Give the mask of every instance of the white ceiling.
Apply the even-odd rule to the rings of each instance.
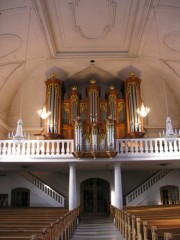
[[[135,72],[138,77],[142,78],[141,88],[144,101],[152,109],[144,125],[151,130],[157,128],[164,127],[166,114],[165,99],[162,82],[165,81],[168,100],[168,109],[175,127],[180,128],[180,9],[180,0],[174,0],[59,0],[0,0],[0,104],[0,129],[7,130],[15,128],[20,109],[20,99],[23,99],[22,114],[25,130],[37,131],[42,127],[36,111],[43,106],[45,99],[45,86],[44,82],[54,70],[60,79],[68,85],[70,80],[76,81],[79,85],[92,74],[98,75],[105,82],[109,74],[114,75],[114,79],[119,79],[123,80],[128,77],[130,72]],[[95,60],[94,64],[89,62]]]

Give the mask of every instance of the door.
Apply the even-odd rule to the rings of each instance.
[[[28,207],[30,204],[30,190],[25,188],[17,188],[12,190],[11,201],[11,206],[15,207],[19,206],[20,207]]]
[[[91,178],[81,183],[81,203],[83,215],[94,216],[102,216],[109,215],[110,195],[110,187],[108,182],[102,179],[96,178]]]
[[[161,204],[166,205],[175,204],[179,204],[179,188],[176,186],[171,186],[167,185],[169,186],[164,186],[160,188],[161,200]]]

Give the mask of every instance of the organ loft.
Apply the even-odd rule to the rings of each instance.
[[[115,140],[122,138],[140,138],[144,136],[143,118],[138,114],[137,109],[141,107],[142,102],[140,86],[141,80],[132,72],[127,79],[123,80],[118,79],[112,80],[110,79],[108,83],[104,84],[98,79],[91,76],[79,85],[74,81],[71,86],[65,86],[61,80],[59,80],[54,72],[49,79],[45,81],[46,87],[46,111],[51,113],[44,121],[44,129],[42,134],[45,139],[74,139],[74,156],[79,158],[82,157],[112,157],[116,155],[116,151]]]

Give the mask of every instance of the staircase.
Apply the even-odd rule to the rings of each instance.
[[[157,172],[152,176],[149,178],[135,189],[125,197],[126,201],[126,205],[129,205],[134,199],[138,197],[151,187],[159,181],[168,174],[171,170],[167,169],[163,169]]]
[[[30,182],[35,186],[45,193],[49,196],[51,197],[60,204],[61,207],[67,207],[67,199],[62,195],[52,188],[46,184],[41,180],[37,177],[31,173],[27,171],[23,171],[19,173],[21,174],[20,175]]]
[[[80,223],[70,239],[71,240],[116,240],[125,240],[124,238],[114,224],[109,217],[99,218],[88,218],[84,217],[80,222]]]

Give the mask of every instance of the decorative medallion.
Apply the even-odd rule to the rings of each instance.
[[[118,102],[118,112],[121,112],[125,107],[125,103],[123,102]]]
[[[107,102],[101,102],[100,105],[100,109],[105,110],[103,111],[107,112]]]
[[[87,103],[80,103],[80,113],[82,113],[86,108],[87,110]]]

